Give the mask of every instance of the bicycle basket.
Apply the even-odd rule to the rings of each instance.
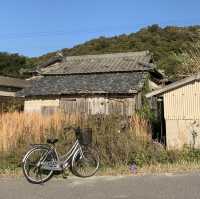
[[[79,129],[79,130],[76,134],[77,139],[78,139],[80,144],[83,145],[88,145],[92,143],[92,129],[90,128],[82,128],[84,129]]]

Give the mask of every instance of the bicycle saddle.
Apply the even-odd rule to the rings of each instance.
[[[58,142],[58,139],[47,139],[47,143],[52,144],[56,144],[54,143]]]

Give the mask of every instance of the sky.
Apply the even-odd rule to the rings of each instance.
[[[83,43],[88,40],[102,36],[108,37],[122,34],[126,34],[137,31],[141,28],[154,24],[158,24],[163,27],[169,25],[185,26],[194,25],[200,25],[200,16],[199,12],[200,8],[200,0],[113,0],[0,0],[0,52],[19,53],[19,54],[32,57],[41,55],[64,48],[70,48],[78,44]]]

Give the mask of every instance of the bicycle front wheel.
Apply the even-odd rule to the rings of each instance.
[[[53,171],[52,170],[48,170],[42,169],[41,165],[38,165],[38,163],[42,158],[44,162],[45,161],[53,161],[54,159],[53,155],[52,153],[48,154],[48,149],[46,148],[35,148],[30,151],[29,151],[27,156],[23,164],[23,172],[27,180],[32,183],[37,184],[43,183],[50,179],[52,177],[53,173]]]
[[[79,177],[89,177],[94,175],[97,171],[99,167],[99,156],[96,150],[95,150],[91,148],[88,148],[81,151],[78,151],[74,156],[72,160],[72,167],[71,165],[72,173],[75,175]]]

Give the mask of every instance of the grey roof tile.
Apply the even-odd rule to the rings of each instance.
[[[13,78],[4,76],[0,76],[0,86],[12,87],[19,88],[24,88],[30,86],[28,81],[21,79]]]
[[[147,77],[147,72],[127,72],[123,73],[115,73],[87,74],[75,75],[53,76],[46,76],[32,80],[32,88],[27,88],[17,93],[17,96],[26,96],[24,97],[33,96],[43,96],[51,95],[74,94],[82,93],[89,94],[98,94],[103,93],[112,94],[110,93],[117,94],[121,94],[136,93],[142,89],[144,82]]]
[[[76,56],[72,56],[63,58],[63,60],[58,63],[53,64],[47,67],[40,67],[38,70],[39,73],[44,75],[57,74],[77,74],[94,73],[117,72],[140,71],[145,71],[150,69],[148,67],[143,65],[142,63],[149,63],[151,59],[151,54],[147,51],[142,51],[140,52],[117,53],[110,54],[92,55]]]

